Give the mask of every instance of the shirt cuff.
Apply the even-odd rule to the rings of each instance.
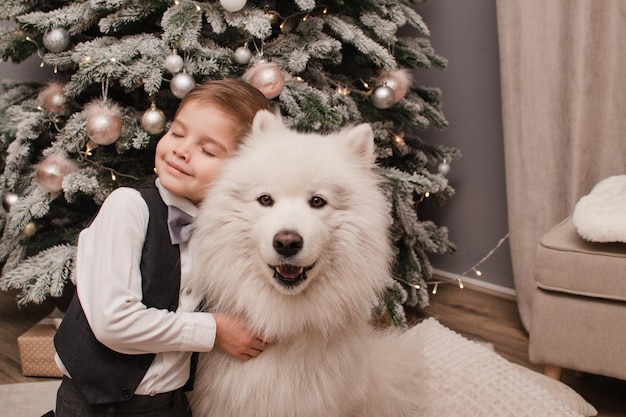
[[[191,320],[188,324],[185,334],[183,342],[193,348],[189,350],[201,352],[211,351],[214,347],[216,335],[216,321],[212,314],[204,312],[195,312],[191,313],[183,313],[189,315]]]

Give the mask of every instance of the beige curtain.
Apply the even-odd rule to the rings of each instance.
[[[533,273],[536,247],[541,236],[570,214],[579,198],[588,193],[598,181],[611,175],[626,174],[626,0],[497,0],[507,194],[511,255],[520,316],[525,327],[529,329],[534,286]]]

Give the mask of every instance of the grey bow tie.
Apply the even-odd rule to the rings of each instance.
[[[174,244],[178,244],[189,241],[191,235],[193,217],[175,206],[168,206],[168,218],[167,222],[171,241]]]

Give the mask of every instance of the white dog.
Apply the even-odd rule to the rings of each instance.
[[[365,123],[327,136],[294,132],[285,127],[279,116],[263,111],[256,116],[251,134],[236,156],[229,161],[213,185],[197,219],[192,242],[195,270],[194,285],[204,296],[211,311],[239,314],[247,318],[251,327],[274,342],[259,357],[246,361],[239,361],[218,350],[200,356],[193,398],[193,413],[197,417],[390,417],[419,415],[425,406],[420,391],[425,379],[420,359],[419,340],[410,332],[372,330],[368,322],[373,305],[384,289],[392,256],[388,235],[390,220],[389,205],[379,186],[379,178],[373,171],[375,157],[372,129]]]

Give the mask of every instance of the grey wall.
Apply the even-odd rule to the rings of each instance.
[[[19,64],[14,64],[10,62],[0,62],[0,80],[10,79],[11,80],[22,80],[26,81],[31,80],[43,82],[52,78],[53,73],[53,69],[49,66],[40,67],[41,59],[36,56],[32,56],[27,60]],[[0,26],[5,27],[9,27],[13,25],[12,23],[8,21],[0,20]],[[0,92],[4,91],[0,87]]]
[[[500,94],[499,63],[495,0],[429,0],[414,7],[423,18],[431,32],[430,40],[437,53],[449,60],[446,70],[420,70],[415,73],[418,83],[441,88],[444,111],[450,126],[442,131],[431,129],[421,135],[428,141],[458,147],[462,153],[462,158],[453,164],[448,178],[457,193],[442,206],[432,201],[420,204],[420,217],[434,220],[438,224],[448,227],[451,239],[458,247],[457,254],[432,256],[431,261],[436,269],[460,275],[487,255],[507,232],[506,198]],[[510,289],[514,288],[508,240],[478,268],[482,273],[480,279],[472,273],[468,277]]]
[[[452,239],[459,249],[455,255],[432,256],[433,267],[452,274],[463,273],[486,255],[507,232],[506,206],[499,82],[499,71],[495,0],[429,0],[415,6],[432,32],[430,39],[437,53],[449,59],[448,69],[416,71],[416,81],[426,85],[439,87],[443,94],[444,113],[451,124],[443,131],[429,130],[421,135],[429,141],[455,146],[461,150],[463,157],[453,165],[448,177],[457,194],[443,206],[425,200],[420,206],[420,215],[448,228]],[[478,268],[483,272],[480,281],[514,289],[508,241]],[[0,79],[46,80],[51,78],[51,68],[39,68],[39,59],[35,57],[18,66],[10,63],[0,63]],[[471,273],[470,278],[478,278]]]
[[[42,82],[51,79],[52,70],[48,67],[40,68],[39,63],[42,61],[37,57],[32,57],[18,65],[8,62],[0,62],[0,80],[10,79],[8,80],[40,81]]]

